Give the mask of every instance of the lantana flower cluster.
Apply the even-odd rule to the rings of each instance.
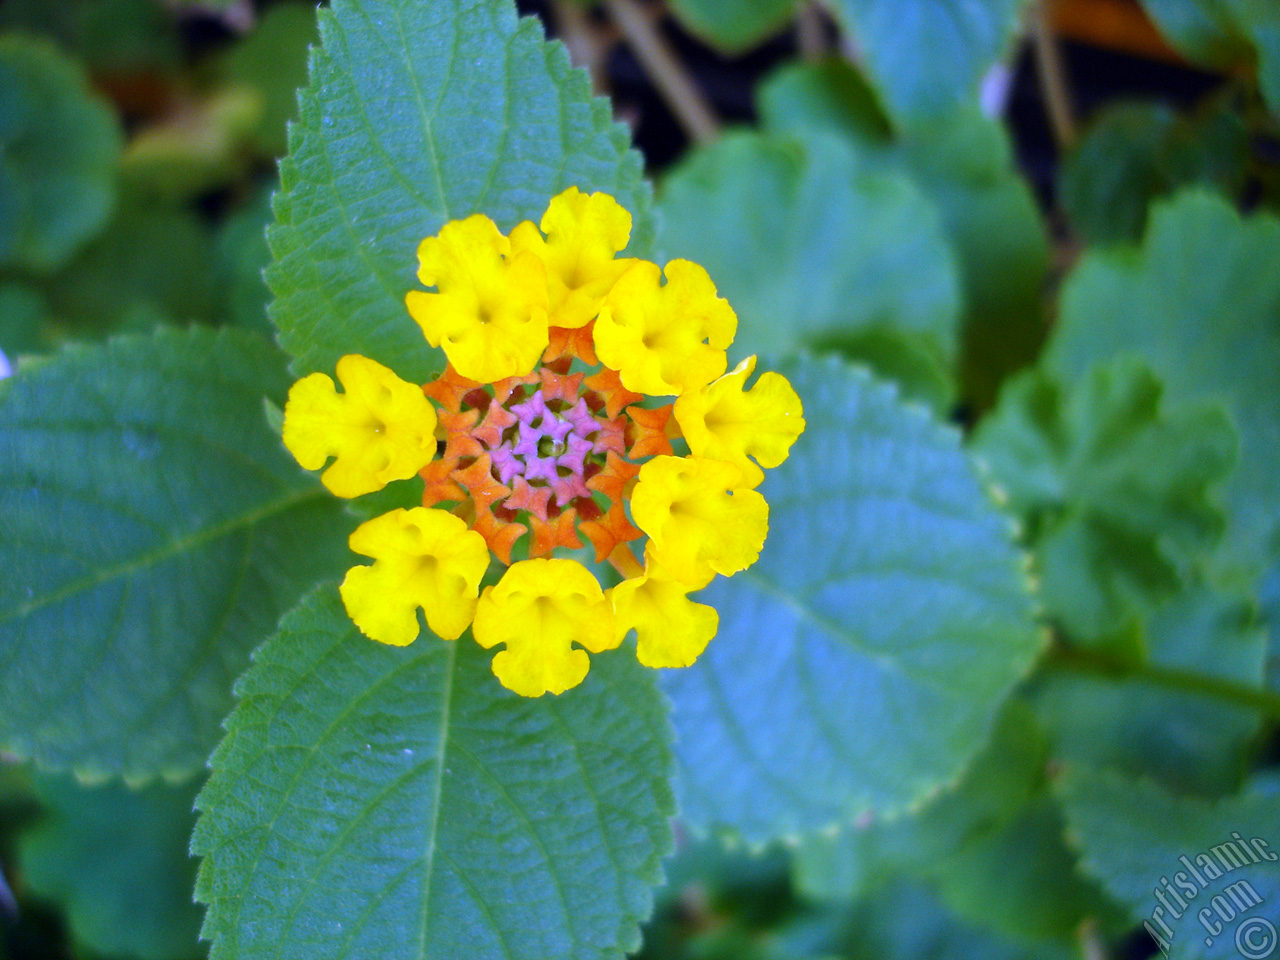
[[[342,390],[325,373],[312,373],[293,385],[285,411],[284,443],[305,469],[324,470],[321,481],[338,497],[358,497],[419,474],[424,482],[422,506],[391,511],[362,524],[350,537],[351,550],[374,561],[351,568],[339,589],[347,612],[366,637],[404,646],[419,636],[419,609],[437,636],[456,641],[468,628],[483,648],[503,647],[491,664],[501,684],[524,697],[563,692],[584,680],[592,654],[618,647],[633,629],[639,661],[650,667],[683,667],[694,662],[718,630],[718,612],[688,595],[757,561],[768,531],[768,505],[758,490],[766,469],[781,464],[804,427],[800,399],[783,376],[767,371],[748,389],[755,356],[728,370],[727,350],[735,336],[737,318],[702,267],[684,259],[658,264],[619,256],[629,242],[632,216],[609,195],[569,189],[552,200],[539,225],[524,221],[506,235],[484,214],[449,223],[418,247],[418,279],[431,291],[409,291],[405,304],[430,344],[444,350],[445,373],[426,385],[407,383],[384,365],[355,353],[340,358],[335,371]],[[583,559],[610,564],[623,580],[606,590]],[[480,588],[493,561],[507,567],[495,583]]]

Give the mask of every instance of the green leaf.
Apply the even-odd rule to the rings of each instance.
[[[904,125],[926,122],[945,116],[958,106],[977,104],[980,80],[1002,54],[1017,25],[1021,0],[831,0],[830,6],[858,44],[866,68],[890,115]]]
[[[1255,709],[1159,686],[1139,676],[1131,678],[1100,677],[1065,671],[1052,671],[1040,678],[1036,704],[1060,758],[1092,766],[1106,766],[1155,779],[1171,788],[1211,794],[1236,790],[1252,755],[1260,719]],[[1250,688],[1261,689],[1267,636],[1251,599],[1197,582],[1146,616],[1145,632],[1146,662],[1162,668],[1230,681]]]
[[[1013,700],[1001,716],[992,739],[959,784],[913,815],[841,831],[837,836],[805,838],[796,854],[797,883],[806,894],[824,900],[853,898],[901,873],[930,883],[950,909],[963,918],[1030,946],[1067,942],[1082,920],[1114,914],[1094,885],[1077,877],[1073,855],[1064,844],[1061,816],[1047,790],[1044,774],[1049,747],[1027,704]]]
[[[845,137],[869,149],[890,146],[894,131],[880,104],[877,96],[860,73],[844,58],[813,62],[786,62],[766,77],[758,89],[756,96],[763,124],[769,131],[798,134],[819,130]]]
[[[759,92],[760,109],[769,130],[800,132],[823,129],[849,139],[863,158],[910,177],[932,204],[955,251],[963,296],[963,376],[967,398],[982,409],[994,402],[996,386],[1006,374],[1033,360],[1043,337],[1043,296],[1049,257],[1047,240],[1036,199],[1018,171],[1008,133],[997,123],[981,116],[977,110],[957,110],[919,130],[909,127],[893,135],[871,91],[853,68],[844,61],[782,67],[767,79]]]
[[[718,48],[732,53],[746,51],[784,28],[794,15],[797,0],[672,0],[671,10],[686,30]]]
[[[1191,59],[1214,68],[1231,69],[1243,64],[1256,66],[1263,95],[1272,111],[1280,114],[1280,12],[1270,0],[1143,0],[1144,6],[1174,46]]]
[[[1230,473],[1235,457],[1236,433],[1218,402],[1171,408],[1163,399],[1161,384],[1145,366],[1129,357],[1096,367],[1066,390],[1037,370],[1009,382],[998,406],[979,426],[972,444],[1025,522],[1043,580],[1043,597],[1050,612],[1074,641],[1087,644],[1103,643],[1122,634],[1140,607],[1177,595],[1188,565],[1214,547],[1225,525],[1214,496]]]
[[[850,908],[827,911],[797,923],[779,936],[769,957],[778,960],[811,960],[815,957],[838,956],[844,960],[1068,960],[1075,955],[1064,947],[1044,943],[1031,947],[1009,941],[982,927],[957,918],[924,883],[895,878]]]
[[[1258,949],[1268,936],[1273,947],[1276,942],[1276,904],[1280,902],[1280,873],[1275,864],[1280,834],[1280,810],[1274,797],[1255,791],[1213,803],[1174,796],[1149,781],[1129,779],[1117,773],[1068,768],[1059,786],[1071,833],[1082,852],[1082,867],[1097,878],[1166,949],[1169,960],[1224,960],[1271,955]],[[1257,848],[1255,838],[1269,846]]]
[[[31,892],[60,905],[77,940],[98,952],[147,960],[188,960],[205,954],[198,938],[202,912],[192,899],[197,864],[186,849],[195,820],[193,806],[198,784],[175,786],[157,784],[136,792],[120,786],[86,788],[65,777],[36,776],[35,792],[46,812],[38,826],[21,839],[19,850],[22,875]]]
[[[81,338],[99,337],[118,331],[145,332],[162,322],[212,321],[215,297],[213,273],[209,268],[214,259],[212,237],[206,224],[188,208],[166,205],[130,193],[123,198],[107,229],[44,287],[54,316]]]
[[[113,113],[91,93],[86,77],[79,65],[42,40],[11,33],[0,37],[0,99],[5,105],[0,130],[0,265],[47,272],[57,268],[104,225],[114,201],[114,172],[122,138]]]
[[[443,357],[429,347],[404,307],[405,292],[416,286],[416,245],[447,221],[483,211],[507,230],[523,219],[539,220],[551,197],[571,185],[610,192],[637,217],[632,247],[644,252],[649,240],[649,194],[639,155],[629,149],[626,130],[612,121],[609,102],[591,98],[586,73],[571,68],[563,46],[544,42],[536,20],[518,21],[509,0],[339,0],[320,14],[322,46],[311,55],[311,84],[300,95],[300,120],[291,128],[290,155],[281,166],[282,190],[275,203],[277,222],[269,235],[275,262],[267,277],[276,298],[271,313],[298,374],[332,368],[340,356],[357,351],[394,367],[400,375],[422,382],[442,370]]]
[[[48,318],[48,306],[38,292],[23,284],[14,282],[1,282],[0,287],[0,349],[13,365],[19,355],[41,352],[45,347],[46,329]]]
[[[271,260],[266,238],[266,230],[271,218],[270,198],[272,190],[264,188],[228,217],[221,226],[215,241],[215,281],[223,302],[222,309],[226,322],[274,337],[274,330],[267,318],[268,291],[262,273]]]
[[[273,957],[486,960],[490,958],[619,958],[639,945],[637,923],[649,914],[661,856],[671,850],[670,737],[666,708],[650,674],[638,666],[630,649],[594,657],[586,683],[559,697],[521,698],[503,689],[488,670],[489,656],[466,635],[453,643],[425,634],[406,649],[381,646],[362,637],[348,619],[334,590],[321,587],[288,616],[238,686],[240,704],[227,722],[227,737],[212,759],[213,775],[197,803],[202,813],[192,847],[203,859],[196,893],[210,907],[205,929],[215,960]]]
[[[269,7],[249,35],[231,49],[219,66],[218,74],[226,83],[244,85],[258,94],[262,102],[262,115],[255,134],[257,148],[268,156],[281,156],[287,148],[286,125],[297,115],[297,90],[307,81],[307,50],[318,38],[315,6],[305,3],[281,3]]]
[[[281,401],[287,383],[278,354],[257,336],[195,330],[115,339],[104,347],[72,349],[15,374],[0,397],[0,507],[7,529],[0,543],[0,567],[15,574],[0,580],[0,749],[88,777],[122,776],[129,780],[188,774],[202,767],[230,704],[232,680],[244,669],[250,649],[273,628],[279,615],[319,578],[337,575],[347,560],[344,539],[351,525],[336,502],[296,466],[263,421],[262,395]]]
[[[804,139],[737,132],[697,152],[665,181],[660,202],[661,242],[667,254],[701,262],[739,315],[738,347],[746,352],[780,355],[799,346],[831,346],[876,366],[882,374],[901,378],[908,392],[943,407],[953,398],[959,304],[958,278],[949,247],[932,206],[902,174],[867,167],[844,142],[827,134],[809,134]]]
[[[818,901],[852,900],[864,895],[871,888],[897,873],[925,874],[966,846],[1006,824],[1033,800],[1044,783],[1043,770],[1048,758],[1047,744],[1031,709],[1019,698],[1008,702],[993,728],[991,739],[975,758],[958,783],[951,784],[917,810],[911,810],[901,816],[848,826],[832,835],[813,835],[803,838],[796,850],[794,869],[798,889],[805,896]]]
[[[1001,125],[971,110],[958,112],[920,132],[907,131],[901,138],[902,160],[937,209],[958,256],[965,306],[963,321],[963,379],[967,398],[980,409],[994,402],[998,384],[1008,374],[1033,361],[1046,332],[1044,290],[1048,280],[1050,253],[1046,230],[1036,198],[1018,168],[1009,134]]]
[[[1064,383],[1083,376],[1094,364],[1120,354],[1138,354],[1162,381],[1171,408],[1193,401],[1224,401],[1240,437],[1239,467],[1226,485],[1224,499],[1229,521],[1219,566],[1251,583],[1280,553],[1280,471],[1275,469],[1275,451],[1280,445],[1280,391],[1275,390],[1275,375],[1280,366],[1280,220],[1263,213],[1244,219],[1218,197],[1192,192],[1155,207],[1143,247],[1137,251],[1093,251],[1082,260],[1064,286],[1060,316],[1045,356],[1048,369]]]
[[[145,73],[150,71],[173,72],[181,65],[183,54],[172,14],[153,0],[62,0],[54,4],[45,0],[6,0],[0,7],[0,29],[25,31],[48,37],[83,61],[92,71],[116,75]]]
[[[674,701],[684,815],[697,826],[727,828],[755,841],[852,822],[865,811],[890,816],[959,777],[965,764],[986,739],[995,711],[1012,685],[1025,674],[1041,646],[1020,556],[1011,544],[1008,521],[991,506],[954,432],[938,425],[920,408],[903,407],[892,388],[836,364],[802,360],[782,366],[804,402],[808,427],[785,464],[770,473],[761,489],[771,505],[770,535],[757,566],[711,587],[701,596],[720,611],[720,633],[694,667],[663,672],[664,685]]]
[[[1094,243],[1139,242],[1146,224],[1149,203],[1192,183],[1219,189],[1228,197],[1234,197],[1244,185],[1250,157],[1249,136],[1238,113],[1212,104],[1198,116],[1181,118],[1164,104],[1134,102],[1110,105],[1092,123],[1088,132],[1065,161],[1060,174],[1059,199],[1074,227]]]

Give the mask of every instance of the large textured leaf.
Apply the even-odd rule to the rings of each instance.
[[[17,34],[0,37],[0,144],[0,265],[46,272],[56,268],[104,224],[113,203],[115,165],[120,146],[120,132],[111,110],[92,95],[80,66],[47,43]]]
[[[277,353],[256,335],[194,331],[115,339],[105,347],[73,349],[5,380],[0,397],[0,516],[6,518],[0,560],[0,746],[13,753],[88,776],[121,775],[130,779],[191,773],[203,766],[231,701],[231,681],[244,669],[251,647],[271,630],[280,614],[320,577],[339,573],[347,558],[343,540],[349,526],[336,502],[294,464],[263,421],[262,398],[282,399],[286,379]]]
[[[792,16],[796,6],[796,0],[672,0],[671,9],[685,28],[716,46],[729,51],[739,51],[750,48],[782,28]]]
[[[536,20],[517,21],[510,0],[339,0],[320,14],[322,46],[312,53],[310,86],[301,93],[300,118],[291,129],[289,158],[283,163],[271,245],[276,262],[267,277],[276,298],[271,312],[297,373],[331,369],[340,356],[356,351],[393,366],[404,377],[426,379],[443,367],[443,357],[430,349],[404,308],[404,295],[415,283],[417,243],[447,221],[483,211],[507,230],[523,219],[538,220],[552,195],[571,185],[608,191],[637,216],[637,246],[647,244],[649,195],[639,155],[629,150],[626,130],[612,122],[608,102],[591,98],[586,74],[571,68],[561,45],[544,43]]]
[[[1024,518],[1043,579],[1043,596],[1052,616],[1078,643],[1100,643],[1118,636],[1145,605],[1177,595],[1189,563],[1212,550],[1225,525],[1215,499],[1235,460],[1236,434],[1220,403],[1209,401],[1170,409],[1159,381],[1133,357],[1098,366],[1066,389],[1035,370],[1009,382],[995,411],[981,423],[972,447],[988,464],[1015,511]]]
[[[1236,790],[1253,750],[1260,719],[1255,709],[1213,698],[1176,691],[1137,677],[1124,679],[1093,676],[1064,670],[1041,677],[1037,699],[1041,717],[1061,758],[1093,766],[1109,766],[1153,778],[1172,788],[1211,794]],[[1251,598],[1196,582],[1146,615],[1143,648],[1144,660],[1160,668],[1217,678],[1255,689],[1261,689],[1267,638]]]
[[[19,851],[23,878],[32,893],[56,903],[64,910],[76,939],[99,953],[151,960],[189,960],[204,954],[198,935],[202,913],[191,897],[197,867],[187,848],[195,817],[193,806],[198,784],[175,786],[156,784],[135,792],[119,785],[85,788],[68,777],[35,777],[35,792],[45,810],[38,827],[21,838]]]
[[[926,884],[898,878],[890,880],[850,907],[829,910],[791,924],[764,955],[764,960],[812,960],[817,957],[839,957],[845,960],[1069,960],[1076,954],[1061,944],[1040,944],[1032,947],[1004,939],[985,927],[967,922],[952,914]]]
[[[977,755],[961,779],[921,808],[899,817],[847,826],[834,834],[806,836],[796,850],[794,872],[798,888],[805,896],[822,901],[856,899],[887,877],[898,872],[921,873],[952,857],[963,845],[1007,822],[1034,797],[1043,782],[1043,769],[1047,759],[1047,744],[1027,703],[1015,698],[1009,702],[995,725],[990,742]]]
[[[800,345],[831,345],[877,366],[880,373],[900,378],[912,394],[945,404],[953,395],[958,342],[959,281],[947,241],[931,205],[901,173],[866,168],[848,145],[825,133],[798,138],[739,133],[698,152],[665,182],[660,202],[663,250],[670,256],[686,257],[704,265],[739,315],[738,347],[748,352],[781,353]]]
[[[1026,672],[1040,645],[1025,577],[1005,519],[990,504],[955,436],[919,410],[902,407],[891,388],[837,364],[803,361],[783,366],[804,402],[808,428],[785,464],[770,474],[762,489],[771,506],[770,537],[756,567],[716,583],[701,596],[720,610],[720,634],[693,668],[664,672],[664,684],[674,701],[684,814],[699,826],[730,828],[755,841],[854,820],[862,812],[891,814],[955,779],[986,738],[994,713],[1011,685]]]
[[[902,123],[915,123],[937,119],[961,104],[977,103],[980,78],[997,61],[1016,26],[1021,0],[829,0],[829,5],[854,36],[869,73],[891,115]]]
[[[637,922],[648,915],[661,856],[671,848],[670,737],[666,710],[652,678],[626,649],[594,658],[586,683],[559,697],[521,698],[503,689],[488,670],[489,657],[468,636],[451,643],[426,634],[406,649],[376,645],[355,631],[332,588],[320,588],[288,616],[239,686],[240,704],[227,723],[228,736],[215,755],[192,848],[203,856],[197,895],[210,906],[205,931],[217,960],[288,957],[400,960],[619,958],[638,945]]]
[[[1233,68],[1243,64],[1256,66],[1262,92],[1272,110],[1280,113],[1280,9],[1270,0],[1143,0],[1145,7],[1174,45],[1193,60],[1216,68]]]
[[[1222,564],[1251,580],[1277,555],[1280,544],[1280,470],[1276,470],[1276,452],[1280,447],[1280,392],[1275,389],[1276,370],[1280,369],[1280,220],[1266,213],[1243,219],[1217,196],[1191,192],[1156,208],[1141,251],[1093,252],[1080,263],[1064,288],[1060,317],[1046,355],[1049,369],[1065,382],[1072,382],[1095,364],[1119,354],[1139,354],[1163,382],[1168,403],[1175,405],[1195,400],[1220,400],[1226,404],[1240,436],[1239,466],[1224,491],[1229,520]]]
[[[892,134],[873,94],[853,68],[841,60],[819,64],[796,64],[779,69],[760,87],[760,111],[769,130],[798,132],[824,130],[848,139],[862,159],[908,176],[933,204],[955,252],[963,297],[963,371],[966,398],[982,407],[990,405],[1001,377],[1032,359],[1043,337],[1042,302],[1048,263],[1048,245],[1035,198],[1018,171],[1007,131],[974,109],[956,111],[920,130],[909,127]]]
[[[795,860],[797,884],[806,895],[825,901],[855,899],[897,874],[930,881],[947,905],[960,916],[1030,945],[1066,942],[1084,919],[1112,913],[1094,885],[1077,877],[1073,855],[1064,845],[1060,813],[1046,791],[1044,771],[1049,760],[1048,746],[1028,705],[1016,699],[1004,710],[991,741],[956,786],[918,812],[888,821],[849,827],[832,836],[810,836],[799,846]]]
[[[1060,200],[1073,226],[1091,242],[1137,242],[1142,238],[1150,202],[1183,186],[1196,184],[1219,189],[1227,197],[1235,197],[1245,183],[1250,159],[1249,136],[1233,102],[1213,103],[1196,115],[1181,117],[1163,103],[1123,102],[1106,107],[1092,122],[1088,131],[1064,162],[1059,179]]]
[[[1276,797],[1257,790],[1213,803],[1174,796],[1149,781],[1128,779],[1116,773],[1069,769],[1060,786],[1071,835],[1082,851],[1082,868],[1099,879],[1129,911],[1133,920],[1144,924],[1170,960],[1232,960],[1269,957],[1275,951],[1280,914],[1280,870],[1276,864],[1280,817]]]

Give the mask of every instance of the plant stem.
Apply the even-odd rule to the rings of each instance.
[[[1035,47],[1037,70],[1049,120],[1059,150],[1069,149],[1077,140],[1077,126],[1068,75],[1057,36],[1053,26],[1049,0],[1037,0],[1029,8],[1029,29]]]
[[[602,69],[606,48],[590,22],[586,9],[572,0],[556,0],[551,8],[557,32],[569,51],[571,61],[577,66],[586,69],[592,81],[593,92],[601,96],[608,93],[607,77]]]
[[[720,123],[707,100],[663,36],[658,26],[635,0],[604,0],[605,7],[652,80],[657,90],[690,138],[698,144],[708,143],[719,137]]]
[[[1194,695],[1217,699],[1259,711],[1270,719],[1280,719],[1280,696],[1267,690],[1250,687],[1237,682],[1182,669],[1165,667],[1149,663],[1134,663],[1100,651],[1058,645],[1050,649],[1043,666],[1049,670],[1089,674],[1111,678],[1136,680]]]
[[[806,61],[813,62],[822,61],[831,53],[826,30],[825,14],[814,0],[801,5],[797,13],[796,25],[797,43],[801,55]]]

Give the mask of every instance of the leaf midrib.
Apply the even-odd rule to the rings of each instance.
[[[179,555],[220,539],[244,527],[253,525],[308,501],[325,499],[329,496],[318,487],[306,487],[294,491],[283,497],[166,543],[135,558],[100,569],[88,575],[76,579],[60,588],[27,601],[0,613],[0,624],[28,616],[48,606],[65,600],[78,593],[118,578],[125,577]]]

